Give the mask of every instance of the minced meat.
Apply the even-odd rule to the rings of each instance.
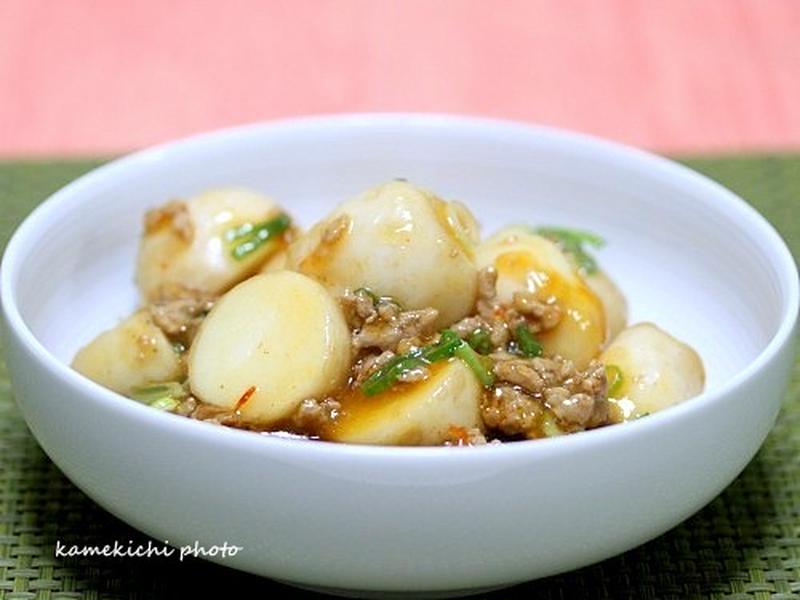
[[[483,402],[482,413],[486,425],[506,435],[522,435],[531,436],[541,424],[541,417],[545,409],[550,409],[562,424],[571,430],[580,430],[608,424],[611,418],[607,398],[607,381],[604,366],[598,361],[592,361],[585,370],[577,370],[573,363],[558,356],[550,357],[523,358],[505,353],[499,353],[495,355],[494,372],[499,382]]]
[[[199,326],[212,307],[215,299],[211,296],[196,293],[184,295],[186,297],[168,300],[160,300],[152,303],[147,307],[154,322],[171,341],[180,343],[188,349],[192,342]]]
[[[435,323],[438,317],[438,311],[431,307],[412,310],[404,310],[391,298],[373,298],[364,289],[353,292],[347,290],[340,300],[348,322],[353,331],[352,340],[355,351],[370,349],[389,350],[396,351],[399,343],[408,339],[422,339],[435,333]]]

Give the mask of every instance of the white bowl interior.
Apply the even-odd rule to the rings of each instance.
[[[136,249],[144,209],[214,186],[234,184],[254,187],[276,198],[306,227],[339,202],[387,178],[403,177],[468,204],[482,224],[484,235],[507,223],[556,224],[599,232],[609,243],[597,255],[603,268],[615,279],[629,300],[632,322],[651,320],[697,349],[706,363],[708,390],[731,378],[754,360],[777,331],[785,310],[785,293],[771,257],[751,225],[743,222],[747,208],[709,203],[705,181],[698,177],[692,186],[675,179],[674,168],[642,156],[632,162],[628,153],[579,138],[538,129],[535,135],[498,125],[455,128],[445,120],[414,119],[399,123],[342,120],[320,129],[311,121],[213,136],[135,156],[79,183],[83,192],[52,208],[52,217],[39,225],[36,243],[19,267],[16,289],[21,315],[42,345],[67,364],[79,347],[132,311],[138,302],[133,279]]]

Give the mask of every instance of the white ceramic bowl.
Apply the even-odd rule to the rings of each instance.
[[[772,226],[735,195],[685,168],[645,153],[578,135],[510,123],[449,117],[388,115],[321,118],[264,124],[214,133],[143,151],[100,168],[58,191],[25,221],[6,248],[1,279],[7,360],[20,409],[41,446],[70,479],[103,507],[142,531],[170,543],[235,544],[245,549],[222,564],[285,581],[340,591],[465,593],[553,574],[610,557],[657,536],[697,511],[730,483],[756,452],[776,418],[792,359],[792,336],[798,312],[798,280],[794,260]],[[554,439],[475,448],[404,448],[351,446],[260,436],[165,414],[120,397],[71,371],[67,365],[78,347],[131,311],[137,302],[132,276],[141,217],[146,208],[217,184],[245,184],[270,193],[307,225],[340,201],[376,183],[399,175],[469,204],[488,232],[505,223],[522,221],[576,226],[601,233],[609,242],[598,257],[629,297],[633,320],[653,320],[700,351],[708,372],[707,392],[681,405],[632,423]]]

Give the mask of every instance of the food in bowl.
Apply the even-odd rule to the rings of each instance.
[[[704,389],[704,364],[694,350],[649,322],[628,326],[626,299],[586,247],[602,245],[602,239],[591,233],[556,227],[511,226],[481,241],[477,220],[463,203],[447,201],[402,179],[379,185],[342,204],[305,233],[300,231],[284,209],[271,199],[241,187],[212,190],[186,200],[174,200],[145,214],[136,278],[144,306],[112,330],[104,332],[77,353],[72,367],[97,382],[133,399],[179,415],[245,429],[338,442],[390,445],[470,445],[563,435],[633,420],[693,397]]]

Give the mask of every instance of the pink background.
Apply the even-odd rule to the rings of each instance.
[[[203,130],[252,121],[312,113],[359,111],[432,111],[487,115],[568,127],[663,151],[709,151],[800,147],[800,0],[591,0],[539,1],[402,0],[198,1],[0,0],[0,155],[53,154],[97,154],[127,150]]]

